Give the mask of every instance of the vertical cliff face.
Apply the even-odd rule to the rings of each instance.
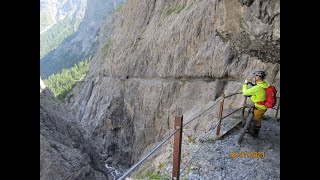
[[[68,16],[73,16],[73,19],[77,17],[81,19],[84,15],[85,3],[87,1],[81,0],[68,0],[70,1],[62,0],[40,0],[40,34],[51,28],[53,25],[62,20]]]
[[[70,36],[56,49],[52,51],[42,58],[40,62],[40,73],[43,78],[47,78],[51,74],[59,72],[64,68],[70,68],[76,63],[94,54],[98,46],[99,41],[98,34],[102,25],[106,21],[112,21],[108,19],[119,5],[125,1],[123,0],[87,0],[87,6],[85,14],[83,20],[79,26],[77,32]],[[110,22],[107,26],[112,26]]]
[[[255,70],[265,70],[267,74],[267,81],[277,86],[280,92],[280,28],[279,23],[280,13],[279,8],[280,0],[267,1],[255,0],[251,1],[231,0],[204,0],[198,1],[184,0],[159,1],[155,0],[128,0],[115,18],[115,28],[109,39],[109,48],[101,48],[93,58],[88,76],[84,81],[77,84],[68,100],[68,106],[77,119],[84,127],[103,158],[111,158],[114,164],[123,165],[130,165],[136,162],[145,148],[162,139],[165,132],[171,127],[174,116],[174,109],[178,106],[182,108],[183,113],[205,105],[210,101],[215,100],[223,91],[227,94],[240,91],[244,80]],[[238,97],[226,102],[225,108],[236,107],[242,103],[242,97]],[[211,117],[207,116],[202,118],[203,122],[212,122]]]
[[[42,85],[40,88],[40,179],[102,179],[107,179],[108,173],[105,168],[103,159],[100,158],[95,148],[90,141],[84,130],[74,118],[73,116],[69,114],[64,105],[54,97],[52,92],[47,89]]]

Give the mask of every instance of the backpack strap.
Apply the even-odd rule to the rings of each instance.
[[[255,102],[260,105],[264,105],[266,100],[258,102]],[[266,93],[266,88],[264,88],[260,87],[265,91]]]
[[[260,105],[264,105],[265,103],[265,101],[261,101],[259,102],[255,102]]]

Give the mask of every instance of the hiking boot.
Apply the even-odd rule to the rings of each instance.
[[[257,135],[258,135],[261,127],[254,126],[256,127],[253,128],[253,132]]]
[[[258,137],[259,132],[261,127],[254,126],[252,130],[249,131],[249,134],[253,137],[255,138]]]
[[[252,132],[247,133],[250,134],[253,138],[257,138],[258,136],[258,134],[257,134],[252,131]]]

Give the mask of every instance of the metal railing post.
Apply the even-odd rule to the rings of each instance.
[[[242,108],[243,106],[241,115],[242,121],[242,123],[245,124],[245,121],[247,117],[246,118],[244,112],[247,100],[247,96],[244,96],[244,101],[242,106]]]
[[[245,106],[247,101],[247,96],[243,96],[246,97],[244,99],[243,106]]]
[[[278,113],[280,106],[280,100],[279,98],[279,102],[276,110],[275,119],[277,119]]]
[[[224,99],[225,97],[224,92],[223,92],[221,96],[222,97],[220,101],[220,105],[219,116],[217,128],[216,133],[217,137],[220,133],[220,131],[222,116],[223,109]]]
[[[174,128],[175,130],[180,129],[175,133],[174,138],[173,156],[173,165],[172,176],[172,180],[179,180],[180,172],[180,166],[181,152],[182,134],[183,116],[184,115],[178,115],[180,116],[175,116],[175,123]]]

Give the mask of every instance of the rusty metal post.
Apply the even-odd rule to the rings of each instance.
[[[277,119],[279,108],[280,110],[280,100],[279,98],[279,102],[276,110],[275,119]]]
[[[242,115],[241,119],[242,117],[242,123],[245,124],[245,121],[247,117],[244,116],[247,116],[243,113],[245,113],[245,108],[247,100],[247,96],[244,96],[243,109],[242,110],[241,117]]]
[[[244,99],[243,106],[245,106],[247,101],[247,96],[243,96],[246,97]]]
[[[224,95],[224,91],[221,96],[222,97],[220,101],[220,105],[219,116],[217,128],[216,133],[217,137],[220,133],[220,129],[222,117],[223,108],[225,93]]]
[[[173,163],[172,176],[172,180],[179,180],[180,172],[180,166],[181,152],[182,134],[182,133],[183,115],[178,115],[180,116],[175,116],[175,121],[174,130],[181,128],[175,133],[174,138],[173,156]],[[178,114],[180,114],[179,112]]]

